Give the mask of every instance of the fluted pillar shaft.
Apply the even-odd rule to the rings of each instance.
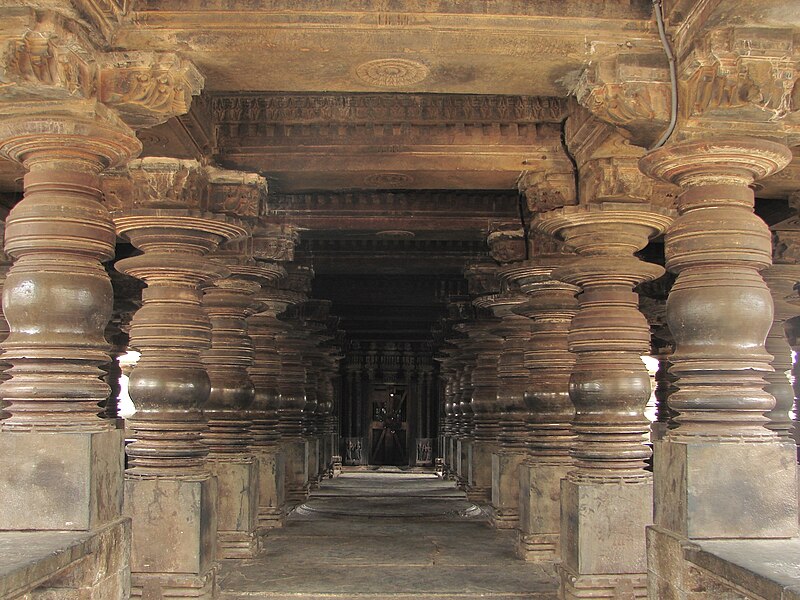
[[[643,412],[650,394],[650,378],[640,356],[650,351],[649,325],[639,310],[635,285],[662,275],[662,267],[641,261],[633,254],[647,245],[649,239],[664,230],[672,219],[665,212],[639,202],[605,202],[561,209],[538,216],[536,226],[546,233],[559,236],[580,255],[574,262],[553,271],[554,278],[580,287],[579,308],[569,327],[569,350],[577,355],[570,381],[570,396],[576,409],[573,427],[578,439],[571,452],[575,465],[562,485],[561,563],[559,567],[564,598],[583,598],[618,586],[622,577],[632,589],[642,591],[646,587],[645,528],[652,520],[652,476],[644,467],[651,450],[644,444],[649,427]],[[586,513],[591,503],[591,518]]]
[[[681,186],[677,218],[665,236],[666,266],[678,275],[667,302],[667,319],[676,344],[671,360],[678,390],[669,397],[670,407],[677,411],[676,424],[655,447],[655,524],[647,534],[653,555],[651,593],[660,588],[671,593],[684,589],[691,574],[689,566],[666,558],[686,539],[797,536],[798,523],[795,448],[767,427],[766,412],[774,408],[775,400],[766,388],[764,376],[772,370],[764,342],[773,324],[773,301],[759,272],[771,264],[770,232],[754,213],[753,181],[782,169],[792,157],[788,149],[780,144],[756,139],[714,139],[671,144],[644,156],[639,165],[645,173]]]

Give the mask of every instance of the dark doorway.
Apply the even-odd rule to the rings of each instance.
[[[408,391],[405,386],[397,385],[375,385],[370,391],[369,409],[371,422],[369,439],[370,455],[369,463],[373,465],[392,465],[399,466],[408,465]]]

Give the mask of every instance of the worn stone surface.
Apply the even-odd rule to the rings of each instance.
[[[219,578],[222,599],[229,600],[251,598],[399,598],[453,598],[556,599],[556,587],[552,565],[535,566],[513,562],[513,534],[492,529],[485,518],[473,519],[459,514],[468,503],[464,495],[451,482],[443,481],[430,474],[345,472],[340,478],[323,481],[304,506],[311,510],[295,512],[287,520],[286,526],[269,534],[267,550],[256,559],[224,563]]]
[[[207,463],[210,471],[217,481],[217,498],[216,511],[217,533],[217,558],[245,558],[251,556],[257,549],[256,529],[258,521],[258,507],[259,475],[257,458],[246,457],[242,459],[230,458],[226,459],[209,459]]]
[[[517,551],[519,557],[533,562],[552,561],[557,560],[561,555],[560,541],[561,515],[561,481],[573,467],[568,463],[560,463],[544,464],[526,461],[520,465],[519,489],[519,526],[520,530]]]
[[[98,433],[64,433],[8,432],[0,433],[0,530],[89,530],[119,518],[122,509],[123,433],[120,429]]]
[[[685,535],[692,539],[737,537],[748,538],[791,537],[798,534],[796,449],[792,443],[772,443],[752,444],[729,442],[722,444],[708,444],[677,441],[669,438],[656,443],[655,471],[655,523],[671,531]],[[769,473],[769,485],[765,489],[763,477],[764,472]],[[736,520],[731,520],[731,514],[737,514]],[[733,469],[735,477],[730,476]]]
[[[282,526],[285,510],[285,458],[283,452],[275,446],[256,453],[256,457],[258,468],[259,497],[258,518],[258,528],[263,530]]]
[[[118,519],[89,532],[0,532],[0,597],[36,600],[58,599],[71,600],[128,600],[130,593],[130,566],[129,562],[131,537],[130,520]]]
[[[125,514],[131,518],[133,531],[132,546],[132,570],[136,573],[163,575],[167,581],[171,573],[179,578],[181,574],[205,575],[211,567],[216,555],[216,515],[217,487],[215,478],[208,477],[194,481],[177,480],[165,478],[145,479],[128,479],[125,484]],[[179,587],[175,579],[171,586]]]
[[[492,512],[492,522],[496,527],[504,529],[513,529],[519,526],[520,496],[519,470],[525,455],[521,453],[500,452],[492,455],[492,496],[491,500]]]
[[[577,573],[591,575],[599,574],[644,573],[646,569],[646,559],[644,529],[652,520],[652,487],[649,482],[588,484],[564,479],[562,483],[562,556],[564,565]]]

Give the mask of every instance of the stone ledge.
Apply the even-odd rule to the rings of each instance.
[[[800,600],[800,538],[787,539],[737,540],[717,540],[701,541],[693,540],[692,545],[684,549],[684,555],[687,560],[707,572],[717,580],[753,595],[754,600]]]
[[[130,519],[119,519],[99,529],[87,532],[53,531],[10,531],[0,532],[0,598],[15,598],[67,573],[72,566],[86,566],[85,559],[97,554],[96,560],[108,565],[119,563],[118,567],[122,570],[128,569],[126,556],[120,562],[100,554],[113,553],[116,549],[124,551],[127,546],[125,540],[130,538]],[[89,583],[82,587],[92,587]]]

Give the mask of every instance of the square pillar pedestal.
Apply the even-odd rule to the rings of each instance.
[[[560,558],[561,494],[561,482],[573,467],[569,462],[546,464],[525,461],[519,466],[519,530],[517,554],[523,560],[534,562],[554,562]]]
[[[258,464],[254,457],[250,456],[245,458],[233,458],[211,457],[207,459],[208,468],[217,479],[217,559],[251,558],[257,551],[257,538],[256,533],[258,514],[258,493],[259,489]]]
[[[123,431],[117,429],[94,433],[0,432],[0,530],[34,530],[89,531],[119,518],[122,512],[123,484]]]
[[[308,469],[306,440],[302,439],[281,440],[282,450],[285,457],[286,475],[285,484],[287,511],[291,509],[305,501],[308,491]]]
[[[216,509],[217,497],[217,478],[210,476],[187,480],[164,478],[140,479],[128,478],[125,483],[125,514],[132,519],[132,598],[194,598],[210,600],[214,597],[217,529]]]
[[[320,438],[315,436],[307,439],[305,445],[305,455],[307,478],[307,491],[312,490],[319,486],[320,458]]]
[[[501,451],[492,454],[492,489],[491,493],[492,523],[497,529],[513,529],[519,527],[519,501],[520,497],[519,474],[520,467],[525,457],[524,453],[516,452],[507,452]]]
[[[258,467],[258,488],[259,488],[257,529],[260,537],[267,533],[271,529],[282,526],[286,515],[285,498],[285,458],[283,452],[278,446],[260,449],[256,456]]]
[[[795,444],[776,441],[764,442],[689,442],[666,439],[655,443],[655,514],[654,525],[647,530],[650,597],[670,599],[675,598],[690,600],[705,598],[696,584],[700,576],[698,570],[687,558],[687,549],[704,540],[772,540],[798,537],[798,488]]]
[[[558,566],[564,600],[573,600],[591,598],[621,598],[630,599],[647,597],[646,554],[645,530],[652,522],[653,487],[651,479],[647,478],[634,482],[619,481],[611,482],[567,479],[561,481],[561,523],[560,534],[562,562]]]
[[[123,431],[117,429],[93,433],[65,433],[0,431],[0,535],[8,548],[31,546],[25,569],[16,567],[4,585],[22,594],[20,598],[77,598],[88,600],[129,600],[131,577],[130,569],[131,539],[130,520],[122,517],[123,501]]]
[[[492,455],[496,451],[496,447],[493,443],[481,440],[473,440],[469,447],[468,470],[467,496],[470,501],[479,504],[490,504],[492,496]]]
[[[456,479],[458,484],[462,489],[466,489],[469,483],[470,473],[471,447],[473,440],[466,438],[458,438],[454,440],[454,454],[456,474]]]

